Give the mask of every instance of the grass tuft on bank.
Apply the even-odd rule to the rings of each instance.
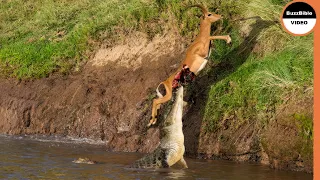
[[[312,35],[305,37],[297,37],[287,43],[284,49],[274,53],[270,53],[262,57],[258,57],[251,55],[240,67],[225,78],[213,85],[211,87],[207,104],[205,111],[205,118],[207,125],[206,127],[208,131],[215,131],[220,127],[218,123],[223,123],[221,120],[233,117],[237,117],[236,126],[239,126],[246,121],[268,121],[273,118],[267,115],[271,113],[275,116],[275,109],[290,98],[294,98],[295,93],[299,91],[312,91],[313,83],[313,58]],[[237,56],[231,56],[236,61]],[[226,57],[221,57],[223,62]]]
[[[80,62],[87,59],[85,51],[91,48],[89,41],[93,39],[100,41],[117,32],[113,32],[115,26],[120,26],[124,28],[139,28],[141,22],[147,21],[151,19],[157,18],[158,10],[155,3],[146,2],[135,0],[131,1],[117,0],[108,1],[98,0],[75,0],[71,1],[59,0],[55,1],[29,0],[25,1],[14,0],[10,1],[2,1],[0,8],[0,74],[20,78],[37,78],[44,77],[53,72],[58,71],[62,73],[68,73],[74,67],[79,66]]]

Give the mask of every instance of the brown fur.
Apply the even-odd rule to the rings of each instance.
[[[187,65],[193,73],[198,74],[203,68],[207,61],[205,58],[208,56],[210,40],[219,39],[226,40],[227,44],[231,42],[231,39],[229,35],[223,36],[210,36],[211,23],[215,22],[221,19],[221,15],[209,12],[204,6],[200,5],[196,5],[192,6],[201,8],[203,14],[203,18],[201,18],[200,27],[200,33],[195,40],[189,47],[186,53],[186,58],[182,62],[177,70],[166,80],[160,83],[158,87],[162,84],[163,84],[166,90],[166,95],[162,97],[162,95],[158,93],[158,88],[157,89],[158,99],[154,99],[153,102],[152,113],[152,117],[148,125],[149,126],[156,123],[157,110],[160,108],[160,105],[170,100],[172,96],[172,83],[176,74],[182,69],[183,65]]]

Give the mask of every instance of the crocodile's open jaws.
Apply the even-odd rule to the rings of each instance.
[[[160,132],[161,136],[160,140],[160,144],[153,152],[138,160],[130,166],[133,168],[163,168],[172,166],[176,163],[180,163],[184,168],[187,168],[187,165],[183,157],[185,151],[184,140],[184,135],[182,129],[182,117],[184,101],[183,100],[183,87],[181,86],[176,93],[176,99],[172,108],[169,114],[163,123],[162,127],[160,127]]]

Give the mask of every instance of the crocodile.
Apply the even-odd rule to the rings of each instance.
[[[160,126],[160,144],[152,153],[148,154],[135,162],[129,167],[134,168],[166,168],[170,167],[178,162],[183,168],[188,168],[187,164],[183,156],[185,151],[184,140],[184,136],[182,128],[183,127],[182,120],[183,108],[184,104],[183,97],[183,86],[177,88],[175,101],[172,108],[170,112]]]

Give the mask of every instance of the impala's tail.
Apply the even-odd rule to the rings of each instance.
[[[164,84],[161,82],[156,89],[157,95],[159,98],[163,98],[163,95],[159,92],[159,88],[161,84]]]

